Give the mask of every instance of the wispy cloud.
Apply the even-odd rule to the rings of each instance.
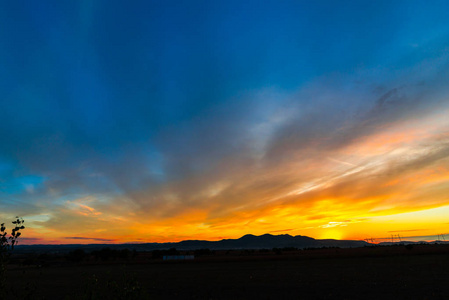
[[[116,240],[110,239],[96,238],[84,237],[80,237],[74,236],[76,237],[64,237],[64,239],[73,240],[87,240],[92,241],[109,242],[113,242]]]
[[[423,231],[427,229],[410,229],[408,230],[402,230],[388,231],[389,233],[402,232],[408,232],[419,231]]]
[[[12,8],[0,11],[21,13],[7,19],[14,33],[0,32],[0,37],[10,42],[0,53],[10,63],[4,66],[7,77],[3,77],[0,128],[0,218],[18,215],[31,218],[31,227],[53,240],[66,240],[70,236],[82,240],[128,241],[192,238],[236,237],[246,230],[256,233],[279,232],[288,228],[296,235],[305,230],[318,237],[323,230],[346,230],[348,235],[356,236],[352,223],[367,224],[370,217],[447,206],[449,170],[448,94],[449,63],[446,16],[437,16],[442,9],[432,8],[432,25],[422,26],[392,3],[382,9],[358,7],[357,14],[336,8],[332,27],[312,2],[300,8],[293,3],[281,5],[266,3],[256,11],[244,4],[215,3],[208,6],[207,19],[196,8],[177,15],[173,9],[148,2],[124,7],[113,4],[100,15],[94,13],[102,9],[60,9],[86,15],[82,22],[68,26],[63,20],[78,20],[71,15],[55,16],[51,14],[33,19],[25,18],[33,8],[11,3]],[[118,20],[113,8],[128,12],[135,18]],[[266,17],[274,8],[283,17],[276,21]],[[353,18],[365,14],[373,24]],[[231,19],[223,11],[237,12]],[[24,40],[31,41],[29,47],[21,47]],[[16,67],[18,61],[23,62],[23,70]],[[36,29],[43,35],[35,40]],[[183,3],[174,8],[184,11]],[[311,32],[300,28],[317,28]],[[73,28],[83,31],[74,35]]]
[[[282,229],[284,230],[279,230],[271,231],[268,233],[273,233],[286,232],[294,230],[292,229]]]

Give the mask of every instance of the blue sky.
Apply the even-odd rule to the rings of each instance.
[[[85,222],[72,210],[74,202],[100,212],[102,216],[127,219],[137,212],[151,224],[172,224],[171,217],[180,220],[193,209],[206,210],[189,222],[214,226],[224,220],[233,220],[236,211],[247,211],[248,223],[255,218],[254,212],[275,203],[278,207],[305,206],[316,196],[293,200],[285,196],[298,185],[307,186],[345,171],[317,164],[328,157],[341,162],[342,150],[388,131],[425,128],[427,141],[421,136],[406,141],[409,153],[421,153],[419,157],[410,156],[428,168],[445,158],[445,123],[421,123],[447,108],[448,51],[449,39],[448,3],[444,1],[313,1],[132,1],[8,1],[0,4],[0,113],[0,218],[19,214],[36,221],[31,226],[52,234],[55,240],[76,236],[77,232],[69,232],[71,222]],[[401,204],[411,210],[426,206],[411,196]],[[415,163],[394,159],[398,169],[418,171]],[[368,188],[350,199],[358,204],[374,192]],[[359,158],[348,165],[371,166],[373,157]],[[313,168],[307,173],[287,171],[296,164]],[[449,200],[438,195],[430,206],[444,205]],[[104,228],[103,221],[92,218],[90,226]],[[376,202],[364,212],[382,210],[380,202]],[[393,147],[384,153],[384,165],[393,165],[387,158]],[[162,237],[147,230],[148,239]],[[328,190],[332,198],[339,199],[336,191]],[[217,237],[206,230],[200,236]],[[445,190],[448,184],[444,180],[438,188]],[[440,151],[430,159],[425,153]],[[167,238],[181,238],[168,233]],[[202,190],[215,190],[208,194]]]

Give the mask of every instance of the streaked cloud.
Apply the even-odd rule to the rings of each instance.
[[[87,240],[93,242],[115,242],[115,240],[107,239],[98,238],[80,237],[64,237],[64,239],[73,240]]]
[[[434,209],[444,211],[448,204],[449,152],[449,87],[448,22],[440,7],[421,9],[419,5],[382,2],[372,6],[346,6],[329,2],[323,8],[312,3],[266,2],[256,11],[244,3],[176,4],[135,3],[123,6],[100,1],[90,4],[57,4],[54,12],[45,9],[45,1],[26,8],[14,3],[4,4],[0,14],[13,29],[0,31],[0,38],[11,41],[0,52],[7,62],[4,68],[9,75],[3,75],[0,128],[0,219],[21,214],[30,224],[29,237],[53,243],[79,240],[83,242],[172,241],[187,238],[215,239],[283,231],[316,237],[365,238],[369,230],[379,237],[392,230],[408,230],[403,228],[387,228],[382,217],[422,212],[427,221],[419,227],[444,232],[444,223],[438,223],[424,212]],[[418,215],[411,215],[401,226],[421,220]],[[33,19],[23,17],[34,11],[44,11]],[[22,40],[29,40],[29,47],[22,47]],[[405,5],[417,13],[404,12]],[[271,18],[273,10],[279,18]]]

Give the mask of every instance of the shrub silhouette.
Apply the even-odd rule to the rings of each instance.
[[[95,258],[95,260],[98,260],[107,261],[111,259],[116,257],[116,252],[110,248],[108,247],[106,247],[99,250],[93,251],[92,254]]]
[[[152,253],[152,258],[154,259],[158,259],[164,257],[162,256],[171,255],[178,255],[181,253],[175,248],[171,248],[167,250],[166,249],[162,250],[154,250],[150,253]]]
[[[76,262],[80,262],[84,260],[86,256],[86,254],[84,250],[80,249],[76,249],[68,253],[67,258],[69,261]]]
[[[413,244],[408,244],[404,247],[408,250],[412,250],[413,248]]]
[[[121,259],[128,259],[130,257],[131,251],[128,249],[121,249],[123,250],[119,250],[117,256]]]
[[[198,249],[194,250],[194,255],[197,256],[212,255],[216,252],[209,250],[211,249],[205,248],[201,249]]]
[[[23,225],[24,221],[22,218],[16,217],[16,220],[12,222],[14,225],[14,227],[9,235],[9,236],[6,228],[5,223],[1,223],[0,228],[0,292],[0,300],[6,296],[3,291],[6,291],[6,268],[10,258],[12,250],[14,249],[14,246],[18,244],[18,239],[21,235],[21,230],[25,229],[25,226]]]
[[[282,249],[278,248],[273,248],[273,252],[277,255],[281,255],[282,253]]]
[[[92,251],[90,254],[93,256],[96,261],[100,260],[105,261],[119,259],[124,259],[128,260],[131,255],[134,257],[135,256],[134,252],[132,253],[129,249],[115,250],[108,247],[106,247],[99,250]]]

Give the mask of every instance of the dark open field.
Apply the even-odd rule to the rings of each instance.
[[[100,261],[86,260],[76,263],[64,261],[61,257],[46,265],[11,265],[8,271],[8,281],[21,298],[28,296],[32,299],[102,299],[113,296],[117,298],[142,299],[449,299],[449,245],[414,245],[412,249],[403,246],[373,247],[350,249],[286,250],[276,252],[270,251],[237,251],[219,252],[199,257],[192,261],[164,261],[152,258],[148,253],[140,253],[132,259],[125,260]]]

